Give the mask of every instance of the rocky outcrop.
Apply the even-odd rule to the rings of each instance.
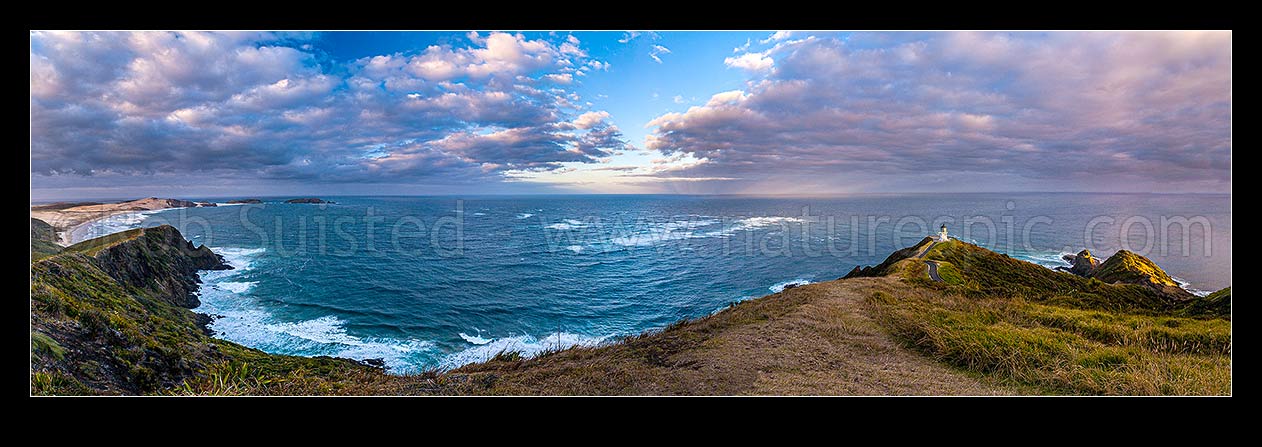
[[[297,198],[287,200],[283,203],[298,204],[331,204],[336,202],[323,200],[318,198]]]
[[[261,204],[264,202],[259,199],[250,198],[252,199],[243,199],[231,200],[225,203],[234,204]]]
[[[1185,298],[1189,298],[1193,295],[1186,291],[1163,270],[1146,257],[1127,250],[1120,250],[1094,269],[1089,276],[1104,282],[1112,284],[1130,284],[1139,285],[1169,295]]]
[[[174,387],[224,358],[219,344],[211,341],[199,326],[210,320],[186,309],[198,304],[193,294],[197,284],[197,269],[228,269],[221,258],[205,247],[194,247],[172,226],[163,226],[117,233],[71,246],[59,254],[31,263],[32,394],[141,394]]]
[[[1062,258],[1071,263],[1071,267],[1062,270],[1081,276],[1088,277],[1098,268],[1100,264],[1099,260],[1093,257],[1089,250],[1085,249],[1075,255],[1067,255]]]
[[[215,203],[211,202],[196,202],[196,207],[215,207],[219,206]]]
[[[175,306],[193,308],[201,305],[195,293],[200,281],[197,274],[198,270],[224,270],[233,268],[224,262],[223,258],[204,246],[195,246],[192,242],[185,240],[178,230],[168,224],[163,226],[131,230],[106,237],[88,241],[69,247],[67,251],[81,252],[90,256],[94,264],[112,278],[125,285],[151,290],[155,297]],[[116,238],[101,244],[100,239]]]

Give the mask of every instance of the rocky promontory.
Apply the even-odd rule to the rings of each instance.
[[[1071,263],[1071,267],[1067,268],[1063,267],[1058,267],[1057,269],[1085,277],[1090,275],[1101,264],[1098,260],[1092,256],[1089,250],[1085,249],[1075,255],[1067,255],[1063,256],[1064,260]]]
[[[183,238],[177,229],[167,224],[157,227],[134,229],[87,241],[67,247],[64,251],[86,254],[99,269],[122,284],[140,288],[153,288],[156,297],[174,306],[194,308],[200,305],[196,293],[199,282],[197,270],[225,270],[232,269],[221,256],[214,253],[206,246],[196,246]]]
[[[1109,284],[1127,284],[1138,285],[1163,294],[1184,299],[1191,297],[1190,293],[1185,290],[1162,269],[1149,259],[1136,253],[1126,250],[1120,250],[1101,263],[1086,249],[1074,256],[1065,255],[1065,260],[1072,263],[1071,267],[1057,269],[1083,277],[1096,279]]]
[[[76,394],[136,394],[171,387],[194,375],[223,356],[198,325],[203,320],[187,309],[199,304],[194,294],[198,281],[197,270],[231,268],[205,246],[195,247],[172,226],[164,226],[132,230],[86,241],[31,264],[31,323],[33,388],[35,393]]]

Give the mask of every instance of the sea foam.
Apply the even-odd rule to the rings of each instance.
[[[220,338],[273,353],[310,356],[324,355],[362,360],[376,358],[382,359],[391,372],[401,373],[415,370],[424,362],[415,357],[431,358],[434,354],[434,345],[431,341],[355,336],[346,331],[347,322],[331,314],[315,318],[285,321],[268,311],[264,305],[248,294],[259,282],[246,280],[267,249],[260,248],[218,247],[211,250],[222,256],[235,269],[198,272],[203,284],[199,292],[201,304],[195,311],[216,317],[208,327]]]
[[[809,279],[801,278],[791,280],[777,283],[768,288],[774,293],[779,293],[785,290],[789,285],[798,286],[806,285],[812,283]]]
[[[118,214],[95,220],[72,231],[70,235],[71,243],[75,243],[94,238],[141,227],[145,220],[151,216],[160,212],[178,208],[142,211]]]
[[[486,361],[492,358],[497,354],[503,352],[518,352],[524,357],[532,357],[546,351],[565,349],[576,346],[597,346],[613,336],[611,335],[595,337],[565,332],[557,332],[538,339],[528,335],[513,336],[498,338],[487,343],[449,354],[442,359],[439,366],[444,369],[451,369],[471,363]]]

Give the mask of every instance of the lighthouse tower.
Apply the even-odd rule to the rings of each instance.
[[[947,232],[947,228],[945,224],[940,227],[940,231],[936,236],[935,240],[939,242],[945,242],[949,240]]]

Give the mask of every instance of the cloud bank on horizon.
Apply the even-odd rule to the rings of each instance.
[[[1231,116],[1231,32],[931,33],[407,33],[418,38],[399,49],[359,45],[353,55],[336,54],[325,35],[296,33],[32,32],[30,60],[32,195],[114,194],[184,185],[189,193],[231,193],[245,185],[261,192],[273,187],[329,193],[578,192],[820,193],[902,191],[1104,190],[1109,191],[1226,191],[1230,189]],[[632,89],[655,80],[671,85],[664,110],[657,90],[633,100]]]

